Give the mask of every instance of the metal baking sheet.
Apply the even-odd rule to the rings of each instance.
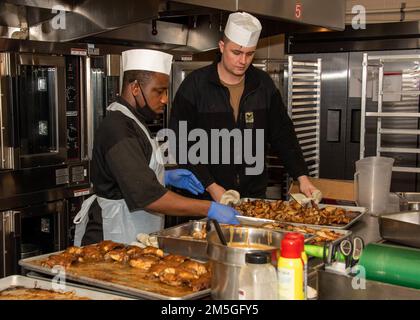
[[[380,234],[383,239],[394,242],[418,248],[420,248],[420,211],[408,211],[406,212],[402,212],[386,215],[379,216],[379,224]]]
[[[79,276],[70,272],[66,272],[65,277],[69,280],[101,288],[115,292],[119,292],[140,298],[156,300],[192,300],[202,298],[210,295],[211,289],[202,290],[180,297],[174,297],[139,289],[121,285],[113,283],[84,276]],[[47,259],[50,255],[62,253],[64,251],[57,252],[20,260],[19,265],[28,270],[52,276],[58,275],[52,269],[35,264],[33,263],[36,261]]]
[[[66,279],[66,283],[67,283],[73,287],[81,288],[83,289],[92,290],[92,289],[97,292],[100,292],[113,295],[115,294],[115,291],[107,290],[102,288],[96,287],[92,288],[94,287],[87,285],[75,282],[68,279]],[[30,271],[25,274],[26,277],[37,280],[48,281],[46,282],[52,281],[53,277],[49,276],[45,274],[41,274],[33,271]],[[135,299],[136,300],[142,300],[141,298],[132,296],[132,295],[121,293],[119,291],[118,295],[125,298],[129,298],[131,300]]]
[[[309,228],[316,230],[324,230],[326,229],[332,231],[341,235],[340,237],[335,240],[330,242],[333,246],[334,245],[349,237],[352,233],[352,231],[348,230],[334,229],[317,225]],[[285,229],[280,228],[276,228],[270,229],[272,228],[268,228],[266,229],[275,231],[284,232],[292,232]],[[305,242],[309,242],[317,236],[315,235],[314,235],[305,240]],[[294,224],[280,222],[283,224],[289,225],[293,225]],[[304,235],[311,235],[313,234],[304,233]]]
[[[184,236],[190,236],[191,232],[192,223],[191,221],[186,223],[162,230],[153,234],[158,240],[160,250],[161,249],[165,252],[186,256],[206,261],[208,260],[207,251],[207,241],[190,238],[181,238]]]
[[[260,226],[264,224],[276,222],[281,223],[286,223],[291,225],[311,227],[320,227],[332,229],[344,230],[348,229],[355,223],[361,219],[367,212],[367,208],[363,207],[343,206],[337,205],[333,205],[319,204],[318,207],[320,208],[331,207],[342,208],[348,211],[360,212],[359,214],[347,224],[342,226],[334,225],[322,225],[310,224],[296,223],[285,221],[279,220],[265,219],[252,217],[242,216],[243,215],[236,216],[240,223],[243,224],[253,226]],[[240,201],[251,201],[256,200],[273,201],[277,200],[245,198]]]
[[[48,281],[36,279],[32,279],[28,277],[18,275],[15,275],[0,279],[0,291],[1,291],[15,287],[23,287],[29,289],[37,288],[38,289],[51,290],[55,291],[53,285],[53,281]],[[96,300],[134,300],[129,298],[112,294],[100,292],[90,289],[81,288],[70,285],[66,283],[63,290],[56,291],[58,292],[72,292],[78,297],[82,297],[91,299]]]

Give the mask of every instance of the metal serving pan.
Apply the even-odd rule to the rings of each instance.
[[[335,240],[330,242],[333,246],[339,243],[343,240],[347,238],[349,238],[352,233],[350,230],[346,230],[336,229],[320,226],[317,225],[309,228],[316,230],[324,230],[326,229],[330,231],[334,231],[335,233],[340,234],[340,237]],[[309,233],[303,233],[307,238],[305,239],[305,243],[310,241],[316,237],[316,235],[313,235]],[[292,232],[285,229],[279,228],[268,228],[266,229],[281,232]],[[288,225],[292,225],[294,224],[287,223],[283,223]],[[295,231],[298,232],[300,231]]]
[[[253,226],[260,226],[264,224],[276,222],[285,223],[292,225],[301,226],[311,227],[312,228],[319,227],[331,229],[344,230],[348,229],[355,223],[361,219],[367,212],[367,208],[363,207],[333,205],[319,204],[318,206],[319,208],[332,207],[342,208],[346,210],[360,213],[347,224],[342,226],[332,225],[319,225],[311,224],[295,223],[279,220],[264,219],[260,218],[250,217],[240,215],[236,216],[240,223],[243,224]],[[240,202],[258,200],[271,201],[275,201],[277,200],[263,199],[243,198]]]
[[[182,224],[169,228],[160,231],[152,234],[152,235],[157,237],[159,246],[164,252],[186,256],[198,259],[205,261],[208,260],[207,251],[207,239],[200,240],[191,238],[183,238],[191,236],[191,231],[194,223],[195,222],[192,221]],[[200,220],[200,222],[206,223],[206,221]]]
[[[94,290],[95,292],[99,292],[114,295],[116,291],[107,290],[102,288],[96,287],[94,287],[87,285],[68,280],[67,278],[65,282],[73,287],[82,288],[80,289]],[[28,271],[25,275],[25,277],[36,280],[40,280],[50,282],[54,278],[50,276],[45,274],[41,274],[33,271]],[[118,293],[118,296],[127,298],[131,300],[142,300],[141,298],[132,296],[132,295],[122,293]]]
[[[211,288],[179,297],[174,297],[135,288],[109,282],[75,274],[70,271],[66,271],[65,275],[66,279],[80,283],[105,289],[110,291],[117,292],[135,297],[156,300],[192,300],[201,298],[210,295]],[[64,251],[57,252],[20,260],[19,265],[26,269],[51,276],[56,276],[57,274],[53,269],[41,266],[35,262],[47,259],[50,255],[62,253]]]
[[[14,275],[1,279],[0,280],[0,291],[15,287],[24,287],[28,289],[32,289],[34,288],[47,290],[51,290],[55,291],[53,286],[53,282],[49,281],[33,279],[23,276],[18,275]],[[56,292],[72,292],[78,297],[83,297],[88,298],[94,300],[134,300],[129,298],[112,294],[100,292],[90,289],[85,289],[70,285],[66,283],[63,290],[60,290]]]
[[[409,211],[405,212],[402,212],[386,215],[379,216],[379,224],[380,234],[383,239],[394,242],[399,243],[418,248],[420,248],[420,211]]]

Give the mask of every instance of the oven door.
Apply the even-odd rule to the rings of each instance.
[[[7,276],[15,274],[20,274],[21,270],[18,264],[19,260],[25,258],[59,251],[65,249],[66,233],[65,227],[66,221],[66,205],[64,200],[61,200],[43,204],[30,206],[15,210],[2,212],[3,221],[2,222],[2,242],[3,246],[2,255],[2,273],[0,276]]]
[[[3,108],[9,113],[7,117],[8,121],[6,130],[9,134],[9,139],[2,138],[4,147],[13,147],[14,163],[12,169],[20,169],[59,164],[65,162],[67,157],[66,141],[65,84],[65,58],[56,56],[25,54],[4,54],[7,65],[4,70],[1,82],[10,83],[10,92],[6,92],[12,97]]]
[[[1,220],[0,233],[1,237],[0,241],[1,247],[0,273],[0,277],[5,277],[11,275],[18,274],[19,272],[18,262],[19,258],[18,258],[20,250],[20,235],[21,237],[20,228],[20,211],[6,211],[4,212],[0,212]]]

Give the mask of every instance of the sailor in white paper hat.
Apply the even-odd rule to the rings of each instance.
[[[225,30],[225,36],[230,40],[238,44],[243,47],[247,48],[252,47],[256,47],[259,39],[262,28],[260,21],[255,17],[245,12],[237,12],[230,15],[227,22]]]
[[[282,101],[281,94],[268,74],[252,65],[262,27],[260,21],[251,14],[244,12],[236,12],[229,15],[223,37],[219,44],[221,55],[220,60],[211,65],[192,72],[188,75],[179,88],[172,104],[170,124],[170,128],[177,132],[180,122],[187,123],[189,129],[202,129],[206,132],[240,130],[244,138],[251,128],[252,132],[264,129],[264,137],[262,143],[255,138],[245,140],[241,149],[235,148],[235,143],[223,147],[218,164],[210,162],[199,164],[192,164],[188,167],[200,180],[208,193],[204,195],[216,201],[224,200],[229,189],[239,191],[241,197],[265,198],[268,182],[268,174],[265,167],[265,157],[267,153],[264,148],[265,143],[270,144],[272,151],[281,158],[290,176],[299,181],[301,192],[309,198],[317,190],[308,178],[308,169],[295,133],[292,122]],[[237,150],[252,150],[255,154],[255,163],[248,163],[247,155],[242,155],[242,162],[237,164],[238,154]],[[230,163],[225,162],[225,158],[230,159]]]
[[[135,49],[122,52],[122,63],[124,74],[121,96],[107,108],[108,114],[97,129],[92,154],[92,179],[95,195],[84,201],[81,209],[74,220],[76,227],[74,246],[86,245],[106,240],[129,244],[135,241],[138,234],[148,234],[161,230],[164,226],[164,214],[186,216],[212,217],[212,212],[222,210],[226,215],[217,218],[221,223],[234,222],[237,212],[232,208],[209,202],[183,197],[166,189],[165,184],[186,190],[195,195],[204,192],[203,186],[191,172],[184,169],[164,171],[164,149],[151,135],[146,122],[163,113],[168,100],[169,77],[172,63],[172,55],[154,50]]]

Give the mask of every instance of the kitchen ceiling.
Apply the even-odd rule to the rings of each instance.
[[[264,1],[244,0],[179,0],[175,1],[157,0],[144,0],[140,1],[126,0],[113,1],[93,0],[5,0],[0,5],[0,37],[53,42],[66,42],[70,41],[140,46],[139,45],[181,50],[202,51],[214,49],[220,38],[229,13],[235,11],[246,11],[257,15],[263,26],[262,37],[285,33],[308,32],[328,29],[333,30],[343,30],[345,17],[345,0],[316,0],[301,0],[296,8],[296,1],[284,1],[268,0]]]

